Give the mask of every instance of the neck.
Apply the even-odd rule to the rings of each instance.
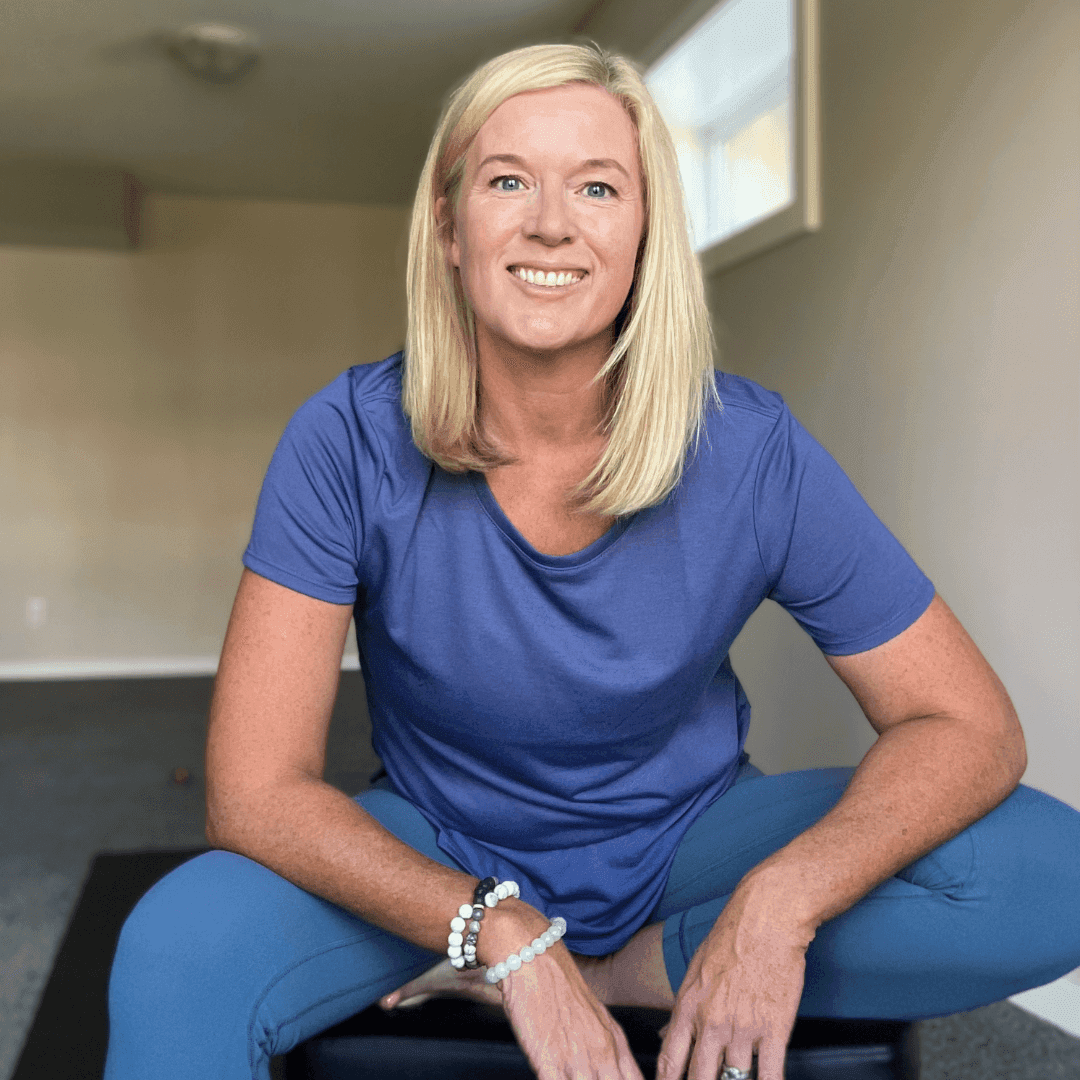
[[[612,342],[609,334],[576,348],[552,354],[530,353],[490,339],[478,326],[478,373],[480,392],[480,418],[487,436],[516,458],[583,447],[599,440],[608,397],[603,383],[591,383],[609,355]]]

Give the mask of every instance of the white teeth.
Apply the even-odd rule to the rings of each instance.
[[[517,267],[513,271],[519,278],[530,283],[550,287],[555,287],[572,284],[580,280],[580,276],[571,271],[554,272],[554,271],[545,272],[521,267]]]

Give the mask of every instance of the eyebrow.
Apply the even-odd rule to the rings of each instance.
[[[583,162],[577,171],[583,171],[589,169],[616,169],[629,179],[631,179],[625,168],[616,159],[606,158],[592,158]],[[523,168],[527,167],[526,162],[520,156],[512,154],[494,154],[487,157],[479,164],[478,171],[494,161],[518,166]]]

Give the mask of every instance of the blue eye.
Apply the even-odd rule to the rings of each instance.
[[[613,190],[608,185],[600,182],[592,182],[586,186],[586,192],[591,195],[598,195],[602,196]]]
[[[493,184],[498,186],[498,189],[504,191],[516,191],[520,190],[521,181],[520,178],[512,176],[504,176],[494,179]],[[504,183],[518,185],[515,187],[504,187]]]

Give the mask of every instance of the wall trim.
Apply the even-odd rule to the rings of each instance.
[[[0,661],[0,681],[28,681],[139,678],[216,675],[218,655],[205,656],[83,659]],[[341,669],[350,671],[359,670],[358,654],[343,655]]]
[[[1013,995],[1008,1000],[1029,1013],[1053,1025],[1075,1038],[1080,1038],[1080,981],[1080,968],[1049,984]]]

